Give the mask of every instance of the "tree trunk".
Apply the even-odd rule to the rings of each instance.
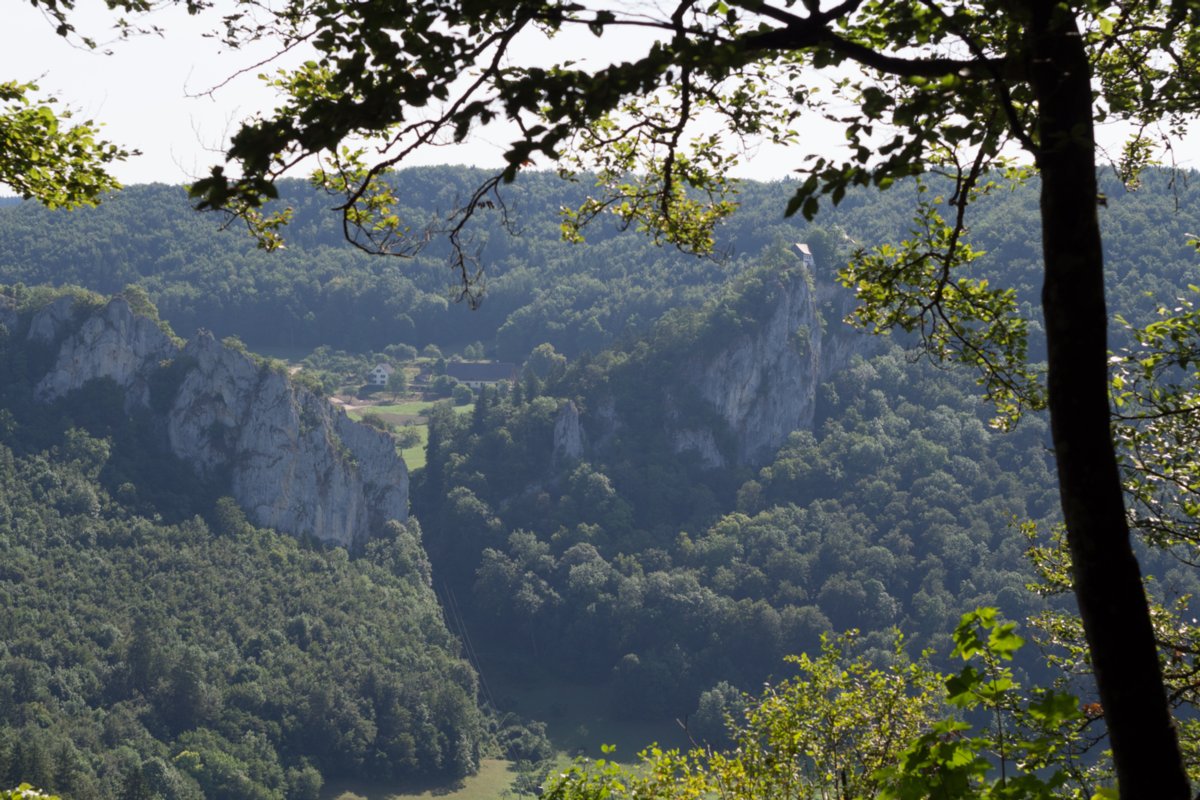
[[[1168,706],[1146,598],[1125,515],[1123,494],[1110,427],[1107,363],[1107,318],[1104,293],[1103,258],[1098,220],[1090,68],[1076,22],[1067,6],[1050,0],[1030,0],[1029,69],[1038,105],[1038,165],[1042,179],[1041,204],[1045,273],[1043,304],[1048,346],[1048,390],[1052,434],[1076,594],[1113,751],[1121,798],[1189,798],[1188,783]]]

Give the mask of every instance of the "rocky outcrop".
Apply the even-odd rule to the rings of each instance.
[[[76,300],[70,296],[64,296],[58,298],[37,312],[31,322],[27,337],[31,341],[47,344],[52,343],[59,335],[68,330],[74,315]]]
[[[698,354],[686,366],[683,373],[687,385],[708,401],[728,425],[736,442],[735,461],[742,464],[760,463],[771,455],[793,430],[812,427],[817,387],[822,379],[822,323],[807,269],[797,268],[779,276],[771,296],[773,305],[754,329],[726,343],[719,351]],[[683,431],[677,439],[679,450],[697,443],[696,431]],[[716,457],[712,446],[706,444],[703,455],[706,462],[712,464]]]
[[[717,442],[713,430],[709,428],[686,428],[673,431],[672,436],[673,447],[676,453],[688,453],[698,458],[701,464],[710,469],[721,467],[727,465],[727,459]]]
[[[62,397],[93,379],[111,379],[126,392],[126,408],[144,407],[164,413],[163,430],[171,451],[206,476],[227,479],[230,493],[256,524],[345,546],[360,545],[388,521],[407,518],[408,470],[388,435],[354,422],[316,395],[291,383],[287,376],[202,332],[182,347],[152,320],[134,314],[120,297],[78,322],[60,300],[49,306],[33,319],[29,336],[59,342],[55,365],[36,387],[37,396],[46,401]]]
[[[556,466],[576,461],[582,458],[585,451],[585,437],[578,408],[573,401],[567,401],[560,409],[554,428],[553,455],[553,464]]]
[[[74,300],[68,296],[55,301],[34,316],[28,338],[46,343],[57,341],[65,331],[72,330],[60,344],[54,366],[36,387],[36,394],[42,401],[58,398],[94,379],[110,378],[124,390],[127,409],[149,405],[148,379],[159,368],[160,362],[174,357],[178,347],[154,320],[133,314],[127,302],[120,298],[112,300],[98,312],[87,316],[79,327],[74,327]]]
[[[872,350],[871,339],[841,322],[853,307],[854,295],[837,285],[816,285],[812,256],[803,245],[796,245],[797,262],[773,275],[753,279],[760,282],[709,308],[710,324],[697,326],[697,336],[683,356],[659,357],[642,381],[659,381],[661,407],[654,412],[661,421],[668,445],[678,454],[690,454],[708,469],[737,465],[759,465],[768,461],[794,430],[812,428],[819,386],[848,364],[854,355]],[[556,455],[571,431],[572,440],[601,454],[607,442],[621,429],[629,408],[616,409],[611,396],[588,398],[592,409],[580,423],[573,405],[560,411],[555,430]],[[659,403],[650,392],[638,402]],[[725,323],[730,317],[741,321]]]
[[[858,305],[854,292],[836,283],[817,283],[816,297],[827,325],[821,335],[819,373],[823,382],[848,366],[855,355],[868,356],[880,352],[883,344],[883,337],[868,335],[844,322]]]

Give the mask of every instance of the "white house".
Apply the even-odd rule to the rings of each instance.
[[[815,266],[814,258],[807,243],[795,243],[794,246],[798,256],[802,261],[805,266],[811,269]]]
[[[377,364],[370,371],[367,382],[371,385],[386,386],[391,375],[395,372],[395,368],[388,364]]]

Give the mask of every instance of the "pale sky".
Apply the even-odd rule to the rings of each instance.
[[[212,28],[215,16],[192,18],[171,6],[155,13],[151,20],[166,32],[164,37],[148,36],[113,43],[93,51],[72,45],[54,34],[53,25],[25,1],[8,6],[0,33],[0,80],[36,81],[45,93],[51,93],[70,105],[80,118],[104,123],[103,137],[143,153],[111,169],[125,184],[150,182],[183,183],[207,173],[209,166],[222,162],[221,147],[238,122],[255,111],[271,108],[274,96],[256,77],[259,72],[275,70],[275,66],[252,68],[271,52],[222,51],[219,45],[201,34]],[[502,167],[504,146],[511,137],[504,128],[491,128],[473,133],[471,142],[461,146],[432,148],[413,155],[406,165],[451,163]],[[535,52],[528,55],[542,61],[574,60],[608,63],[623,56],[621,42],[635,55],[638,43],[626,32],[600,40],[583,30],[557,36],[553,46],[559,55]],[[786,177],[801,162],[802,151],[762,146],[737,174],[742,177],[769,180]],[[83,0],[72,19],[79,31],[101,42],[111,38],[111,15],[95,0]],[[820,119],[804,124],[806,149],[829,151],[845,142],[839,129]],[[248,70],[209,95],[205,93],[242,70]]]
[[[198,20],[170,7],[154,14],[153,21],[167,33],[164,38],[149,36],[111,43],[112,56],[74,46],[54,34],[52,25],[26,1],[7,4],[0,40],[0,80],[36,81],[45,93],[52,93],[76,110],[78,117],[104,123],[104,137],[143,153],[112,169],[125,184],[155,182],[181,184],[207,173],[209,165],[222,162],[221,147],[238,122],[255,111],[270,108],[274,97],[255,76],[274,67],[254,68],[254,63],[270,54],[267,50],[226,52],[201,34],[213,26],[212,17]],[[806,147],[802,150],[765,147],[738,173],[743,177],[770,180],[788,176],[808,151],[830,152],[845,142],[838,129],[821,120],[802,123]],[[478,132],[469,145],[426,150],[407,164],[461,163],[499,167],[507,134],[501,129]],[[602,43],[582,30],[576,38],[565,41],[568,57],[603,61],[621,57],[618,38],[605,37]],[[109,14],[97,0],[83,0],[73,20],[79,30],[102,42],[110,37]],[[1176,149],[1182,166],[1200,168],[1200,145],[1196,136]],[[203,93],[247,68],[249,73],[234,78],[210,96]],[[555,42],[562,51],[564,35]]]
[[[238,121],[258,110],[270,109],[275,97],[256,76],[262,72],[273,72],[277,64],[256,68],[254,64],[272,54],[270,50],[226,51],[202,34],[213,27],[215,17],[191,18],[174,7],[155,12],[151,20],[165,31],[165,37],[145,36],[109,44],[93,52],[60,39],[39,10],[21,1],[6,8],[0,40],[0,75],[4,80],[36,81],[44,93],[53,94],[76,110],[76,117],[104,123],[104,137],[128,148],[140,149],[142,154],[112,168],[123,183],[183,183],[207,173],[209,165],[222,162],[221,148]],[[461,163],[503,165],[500,146],[484,136],[471,146],[457,149],[441,148],[415,163]],[[101,42],[110,36],[107,12],[91,6],[73,17],[79,30]],[[111,56],[98,51],[109,48]],[[293,55],[291,64],[302,58]],[[226,81],[218,90],[206,93]]]

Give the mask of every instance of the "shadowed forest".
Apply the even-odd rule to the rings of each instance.
[[[1030,548],[1049,546],[1060,517],[1047,420],[1029,412],[1010,433],[997,430],[972,373],[920,357],[917,333],[872,336],[844,322],[855,297],[835,277],[853,251],[907,235],[916,188],[851,194],[810,223],[780,217],[790,184],[744,184],[738,212],[718,229],[716,255],[696,258],[597,222],[582,245],[561,242],[559,208],[578,204],[586,188],[546,174],[526,174],[505,193],[510,231],[496,209],[480,209],[468,230],[482,272],[483,304],[469,309],[436,240],[412,260],[376,259],[349,249],[319,197],[300,182],[284,183],[281,202],[295,209],[286,250],[265,254],[242,234],[190,210],[182,188],[137,185],[69,215],[26,203],[0,205],[0,291],[16,312],[0,346],[0,786],[28,782],[72,798],[318,798],[359,782],[427,781],[448,785],[501,758],[515,766],[514,794],[533,790],[552,766],[619,736],[625,757],[639,734],[674,744],[728,745],[727,715],[742,715],[749,694],[797,674],[785,655],[820,652],[823,639],[858,630],[847,651],[867,664],[898,669],[927,650],[932,668],[954,670],[951,635],[965,611],[994,606],[1041,647],[1025,646],[1012,664],[1019,679],[1046,685],[1060,678],[1086,702],[1094,691],[1052,614],[1071,606]],[[165,451],[153,409],[130,411],[121,392],[99,380],[54,403],[38,399],[35,387],[53,366],[51,348],[27,337],[32,314],[66,293],[86,310],[117,294],[185,339],[201,328],[228,337],[310,390],[378,405],[373,424],[390,431],[411,469],[411,515],[351,551],[253,526],[219,476],[203,476]],[[1190,232],[1200,228],[1195,175],[1149,171],[1136,193],[1104,178],[1107,281],[1114,323],[1109,346],[1117,355],[1147,346],[1133,331],[1190,302],[1200,280]],[[740,433],[703,394],[732,342],[755,341],[793,296],[796,286],[813,312],[780,346],[811,361],[811,408],[769,451],[742,453]],[[1042,264],[1035,187],[982,197],[969,230],[983,270],[1002,276],[1031,322],[1030,362],[1045,359],[1037,301]],[[481,179],[469,168],[425,168],[393,177],[414,226],[433,223]],[[1151,547],[1142,561],[1158,600],[1184,614],[1198,577],[1187,562]],[[445,374],[456,361],[515,364],[518,378],[472,389]],[[386,363],[408,377],[391,388],[361,386],[370,367]],[[795,244],[807,243],[815,265],[806,269]],[[572,419],[582,432],[578,446],[565,444]]]

